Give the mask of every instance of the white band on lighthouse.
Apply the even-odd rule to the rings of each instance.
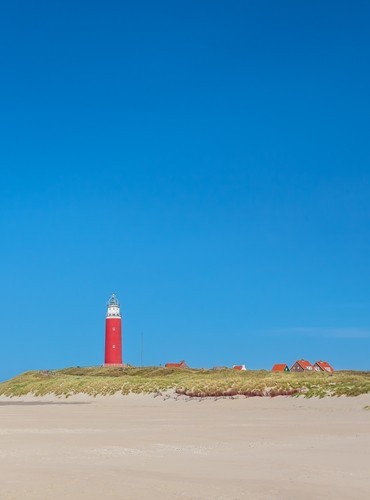
[[[120,311],[119,307],[109,306],[107,312],[107,318],[110,317],[116,317],[121,318]]]

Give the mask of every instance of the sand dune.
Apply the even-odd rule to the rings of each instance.
[[[324,499],[332,498],[357,500],[370,499],[370,411],[363,408],[370,404],[370,395],[351,398],[304,399],[300,398],[258,398],[227,400],[192,400],[145,396],[116,396],[92,398],[79,394],[66,400],[53,397],[0,398],[0,499],[7,499],[152,499]]]

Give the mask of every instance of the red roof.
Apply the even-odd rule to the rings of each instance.
[[[287,364],[275,364],[272,369],[273,372],[280,372],[285,370],[288,366]]]
[[[310,362],[306,360],[300,359],[302,360],[297,360],[296,363],[297,363],[305,370],[312,370],[313,368]]]
[[[233,369],[236,370],[246,370],[246,369],[245,365],[233,365]]]
[[[317,361],[314,366],[314,368],[317,367],[323,371],[332,372],[334,372],[334,370],[330,364],[328,362],[324,361]]]
[[[179,363],[166,363],[165,366],[167,368],[188,368],[188,367],[184,360]]]

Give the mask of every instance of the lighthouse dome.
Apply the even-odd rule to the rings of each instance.
[[[121,317],[120,312],[120,305],[118,300],[114,293],[109,300],[107,304],[107,318],[112,317],[120,318]]]
[[[108,308],[110,306],[114,306],[119,307],[119,305],[120,305],[118,300],[115,294],[112,294],[112,295],[107,304]]]

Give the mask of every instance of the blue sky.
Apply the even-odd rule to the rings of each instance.
[[[298,358],[327,359],[337,368],[369,369],[370,335],[370,160],[369,133],[370,101],[369,36],[370,4],[364,1],[179,1],[29,2],[16,0],[3,6],[0,22],[1,100],[0,143],[0,336],[0,380],[27,370],[103,363],[105,303],[113,291],[120,297],[124,318],[124,360],[139,365],[142,335],[144,340],[143,362],[154,365],[184,359],[195,368],[244,363],[251,368],[270,368],[274,362],[292,363]]]

